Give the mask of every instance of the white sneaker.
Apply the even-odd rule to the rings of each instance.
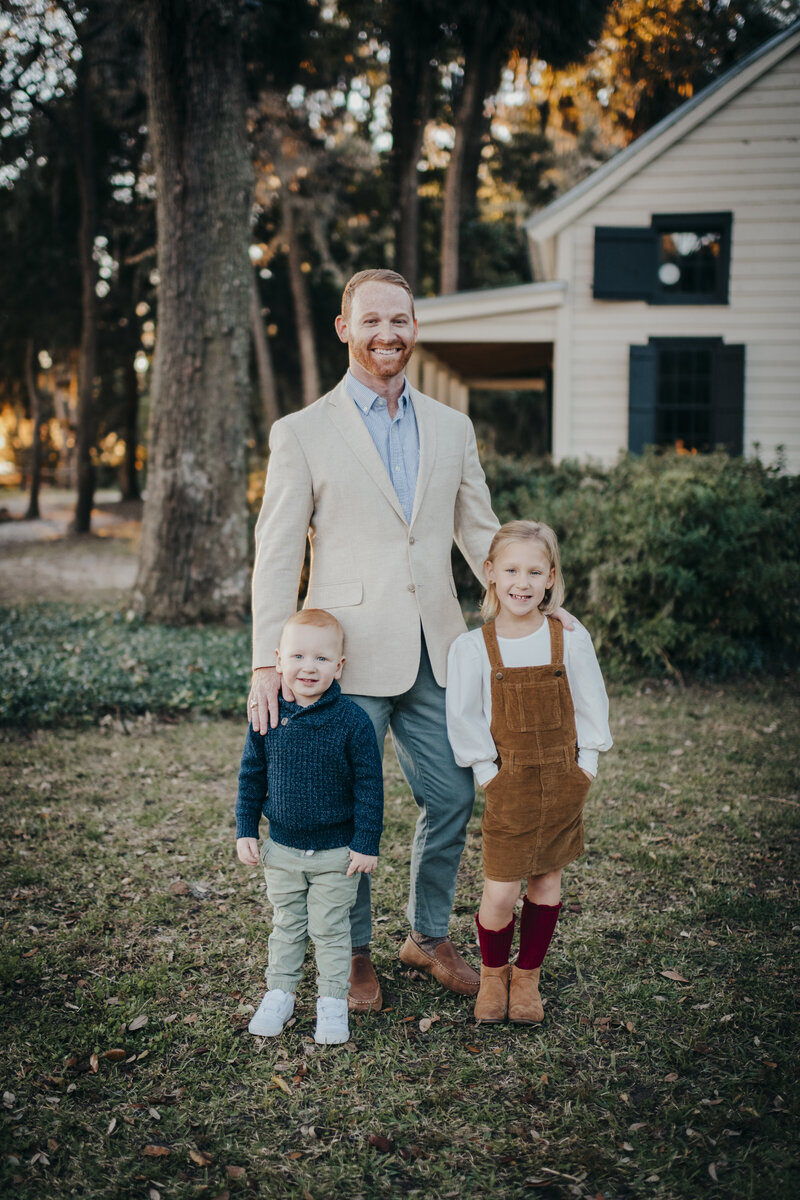
[[[317,1044],[339,1044],[347,1042],[349,1038],[348,1005],[346,998],[340,999],[322,996],[317,999],[317,1018],[314,1039]]]
[[[258,1008],[249,1023],[248,1030],[251,1034],[264,1037],[276,1036],[281,1033],[286,1023],[293,1014],[295,1002],[295,994],[278,989],[271,989],[266,992]]]

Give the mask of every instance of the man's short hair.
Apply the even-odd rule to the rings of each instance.
[[[412,316],[415,316],[413,292],[407,280],[399,273],[389,269],[368,269],[359,272],[352,276],[344,288],[341,303],[341,315],[345,320],[349,320],[351,313],[353,296],[358,288],[363,284],[369,282],[381,282],[396,286],[404,290],[410,299]]]
[[[332,614],[325,610],[316,608],[304,608],[292,615],[285,623],[281,632],[281,637],[287,628],[294,625],[305,625],[334,630],[338,636],[340,653],[344,647],[344,631],[340,623]]]

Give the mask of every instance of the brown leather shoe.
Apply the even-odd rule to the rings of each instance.
[[[352,955],[351,961],[350,988],[348,999],[348,1010],[354,1012],[380,1011],[383,1005],[382,991],[374,967],[368,954],[356,954]]]
[[[400,952],[400,960],[403,964],[432,974],[435,979],[451,991],[465,995],[474,995],[478,992],[480,981],[478,973],[468,965],[448,939],[428,950],[424,949],[409,934]]]
[[[475,1020],[479,1023],[500,1023],[505,1021],[508,1011],[510,965],[507,963],[500,967],[488,967],[482,963],[480,975],[480,989],[477,996],[474,1011]]]
[[[529,1024],[539,1023],[543,1020],[544,1012],[539,990],[540,968],[525,970],[517,968],[514,964],[511,969],[511,978],[509,992],[509,1021],[514,1023]]]

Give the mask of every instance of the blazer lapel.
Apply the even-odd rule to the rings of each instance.
[[[435,414],[435,406],[438,402],[426,396],[415,389],[409,388],[416,418],[420,442],[420,461],[411,520],[412,526],[417,517],[435,465],[437,450],[437,436]]]
[[[406,518],[395,491],[370,434],[353,399],[346,388],[343,381],[329,394],[328,401],[330,418],[350,449],[375,483],[403,522],[406,523]]]

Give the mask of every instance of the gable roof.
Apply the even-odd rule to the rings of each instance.
[[[538,266],[541,245],[616,189],[719,110],[800,46],[800,21],[796,21],[682,105],[560,197],[524,222],[534,262]]]

